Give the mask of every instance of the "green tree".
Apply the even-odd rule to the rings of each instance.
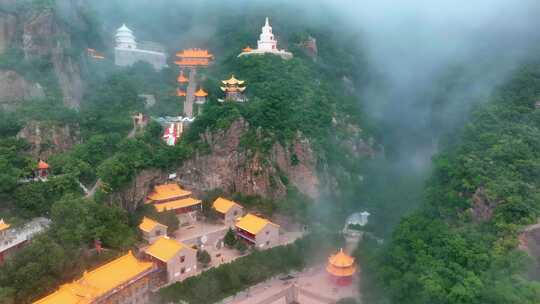
[[[211,261],[211,257],[209,253],[205,250],[198,250],[197,253],[197,258],[198,262],[202,264],[204,268],[208,267]]]
[[[231,248],[235,247],[235,246],[237,242],[236,234],[234,232],[231,228],[229,228],[224,238],[224,243],[227,247]]]

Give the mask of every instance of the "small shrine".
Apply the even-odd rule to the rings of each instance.
[[[337,285],[342,286],[346,286],[351,284],[353,275],[356,273],[357,267],[354,258],[344,253],[343,249],[340,249],[339,252],[329,257],[328,262],[326,269],[329,275],[331,280]]]
[[[195,92],[195,103],[201,105],[207,102],[208,93],[201,88]]]
[[[181,70],[179,76],[177,77],[177,81],[179,84],[183,84],[188,83],[189,79],[184,75],[184,70]]]
[[[187,96],[187,95],[186,91],[179,88],[177,88],[176,91],[176,96],[179,97],[183,97]]]
[[[248,46],[241,51],[243,52],[239,54],[238,57],[249,55],[256,55],[273,54],[279,56],[284,59],[293,59],[293,54],[287,51],[278,49],[278,42],[275,37],[273,31],[272,27],[270,25],[268,16],[266,17],[265,24],[262,28],[262,30],[257,43],[257,49],[253,49]]]
[[[48,175],[49,177],[50,170],[50,166],[44,161],[40,159],[38,163],[37,168],[35,171],[36,177],[40,179],[47,179]]]
[[[220,87],[225,94],[225,100],[220,99],[219,102],[228,101],[245,102],[249,100],[244,96],[244,92],[246,89],[245,85],[245,81],[236,79],[233,74],[230,79],[222,81],[223,86]]]

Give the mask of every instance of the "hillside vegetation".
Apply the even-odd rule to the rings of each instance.
[[[378,261],[382,291],[389,294],[394,303],[408,303],[538,303],[540,299],[540,283],[528,280],[523,273],[532,263],[525,253],[517,250],[519,232],[526,225],[535,223],[540,215],[539,191],[540,181],[540,111],[533,106],[540,93],[540,63],[533,62],[523,66],[505,85],[500,87],[488,103],[477,108],[470,122],[465,125],[460,135],[447,142],[447,146],[434,160],[435,169],[427,187],[426,195],[427,203],[416,213],[404,219],[394,233],[392,242]]]

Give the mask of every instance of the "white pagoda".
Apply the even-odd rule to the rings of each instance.
[[[139,61],[147,62],[153,66],[157,71],[167,66],[167,61],[166,63],[167,56],[163,47],[158,44],[151,42],[146,42],[138,43],[134,34],[124,23],[116,32],[115,37],[115,64],[118,66],[130,66]]]
[[[244,48],[242,52],[238,57],[248,55],[255,55],[272,54],[277,55],[285,59],[293,59],[293,54],[284,50],[279,50],[277,44],[277,40],[276,40],[269,22],[269,18],[266,16],[265,24],[262,29],[259,39],[257,43],[257,49],[252,49],[249,47]]]

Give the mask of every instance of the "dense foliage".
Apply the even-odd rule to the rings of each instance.
[[[530,63],[517,72],[514,77],[495,94],[490,102],[478,108],[475,112],[471,122],[467,124],[457,142],[453,142],[434,160],[435,170],[427,191],[427,203],[421,211],[403,220],[394,234],[392,243],[379,262],[383,283],[395,302],[408,303],[538,303],[540,299],[540,283],[527,280],[522,273],[534,263],[527,259],[525,253],[516,249],[518,243],[517,236],[524,225],[535,223],[540,213],[538,167],[540,163],[540,112],[534,105],[540,91],[540,63]],[[483,208],[491,209],[486,215],[478,212]]]

